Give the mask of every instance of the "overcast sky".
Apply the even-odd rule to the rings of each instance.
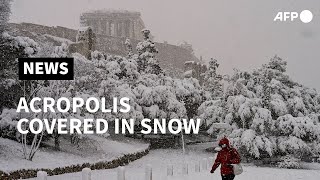
[[[11,22],[29,22],[50,25],[58,25],[73,28],[79,28],[79,16],[81,12],[91,9],[122,9],[140,11],[146,27],[150,29],[156,40],[160,42],[167,41],[173,44],[186,41],[192,44],[198,56],[202,55],[206,59],[213,57],[219,60],[222,73],[230,73],[234,67],[244,70],[256,68],[267,61],[276,54],[288,61],[288,73],[295,80],[308,86],[320,89],[320,25],[319,21],[320,11],[320,0],[289,0],[285,1],[271,0],[260,1],[252,0],[223,1],[219,0],[13,0]],[[312,22],[305,24],[298,19],[293,22],[272,22],[278,11],[293,11],[300,12],[306,9],[310,10],[314,16]]]

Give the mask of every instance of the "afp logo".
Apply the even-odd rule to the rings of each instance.
[[[74,59],[72,58],[20,58],[18,59],[19,71],[19,79],[22,80],[73,80],[74,78]]]
[[[289,21],[293,22],[294,21],[299,17],[302,22],[304,23],[308,23],[312,21],[313,17],[313,15],[311,11],[307,10],[303,10],[303,11],[299,13],[297,12],[278,12],[275,17],[274,20],[275,21],[279,21],[283,22]]]

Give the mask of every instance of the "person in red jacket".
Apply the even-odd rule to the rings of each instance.
[[[219,143],[219,145],[222,149],[219,151],[216,159],[214,163],[210,172],[210,173],[214,173],[214,172],[218,167],[221,163],[221,172],[222,180],[233,180],[235,176],[233,170],[233,166],[230,164],[239,164],[241,160],[240,157],[240,156],[236,149],[231,147],[230,146],[229,140],[226,138],[222,138]]]

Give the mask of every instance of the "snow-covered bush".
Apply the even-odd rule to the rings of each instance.
[[[18,121],[18,114],[15,109],[7,109],[5,108],[0,115],[0,137],[13,139],[17,139],[20,138],[16,136],[18,135],[16,128],[16,125]]]
[[[254,130],[250,129],[236,129],[232,131],[232,132],[229,136],[234,147],[238,148],[239,149],[241,154],[245,157],[250,157],[259,158],[269,156],[273,156],[276,146],[275,142],[271,139],[265,135],[258,135]]]
[[[309,142],[313,141],[318,139],[320,134],[320,124],[316,123],[313,121],[308,117],[293,117],[292,115],[288,114],[287,115],[279,117],[275,122],[274,126],[275,130],[276,133],[282,136],[287,136],[291,135]]]
[[[211,126],[213,122],[214,123],[218,123],[223,122],[224,118],[223,120],[224,115],[223,113],[223,109],[221,105],[221,100],[212,100],[210,101],[206,101],[203,103],[201,105],[198,109],[198,113],[200,114],[199,118],[204,121],[206,127],[207,126]]]
[[[292,155],[289,155],[282,157],[280,162],[276,165],[280,168],[295,169],[300,169],[301,167],[300,161],[299,159],[292,156]]]
[[[173,85],[175,92],[177,98],[179,102],[184,103],[184,105],[187,111],[187,114],[188,118],[194,118],[197,114],[198,107],[202,104],[204,98],[203,97],[203,91],[197,79],[191,78],[185,78],[181,80],[179,79],[174,79],[173,81]]]
[[[68,57],[68,44],[66,43],[62,43],[61,46],[56,46],[52,54],[51,53],[51,57]]]
[[[228,133],[232,143],[236,147],[243,153],[243,156],[256,158],[271,157],[287,155],[293,155],[297,158],[301,159],[308,156],[320,154],[316,145],[320,143],[319,102],[319,95],[316,90],[305,87],[291,80],[286,73],[286,62],[276,56],[269,61],[269,62],[253,72],[243,72],[236,70],[229,80],[228,85],[224,94],[225,103],[213,103],[205,102],[199,109],[199,117],[208,118],[206,122],[217,121],[228,123],[232,129],[231,131],[224,131],[221,133]]]
[[[304,141],[294,136],[288,136],[290,137],[284,136],[279,136],[281,137],[277,137],[278,150],[284,154],[292,154],[296,156],[301,158],[304,156],[310,156],[311,154],[311,150],[308,144]]]
[[[163,118],[167,119],[178,118],[186,118],[187,114],[186,113],[186,109],[183,103],[179,102],[176,96],[175,91],[173,87],[168,85],[163,85],[155,83],[156,84],[150,84],[143,81],[136,85],[136,86],[133,90],[137,100],[137,102],[142,108],[144,117],[152,119],[157,118]],[[149,80],[151,79],[146,79]]]
[[[32,56],[36,54],[40,49],[39,45],[34,40],[29,38],[29,37],[16,36],[12,36],[7,33],[5,33],[4,32],[3,37],[9,41],[10,41],[12,47],[19,49],[23,49],[25,54],[28,56]]]

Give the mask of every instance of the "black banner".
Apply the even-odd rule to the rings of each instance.
[[[22,80],[73,80],[74,78],[74,59],[72,58],[20,58],[18,59],[19,69],[19,79]]]

